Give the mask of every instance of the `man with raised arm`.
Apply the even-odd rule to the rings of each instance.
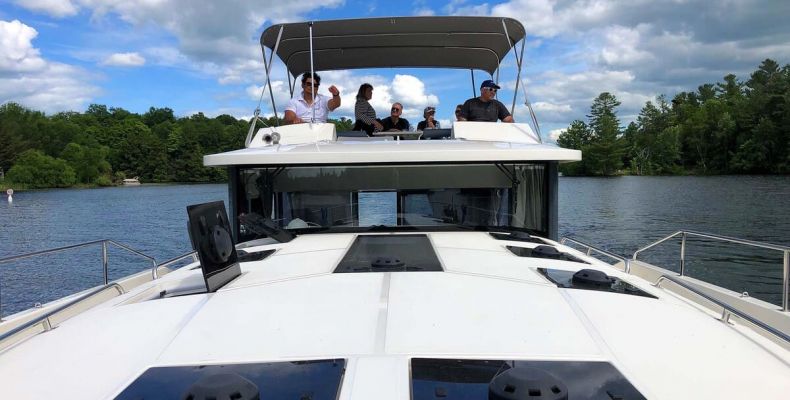
[[[480,96],[466,101],[461,108],[460,113],[457,117],[459,121],[476,121],[495,122],[500,119],[502,122],[513,123],[514,119],[503,103],[495,99],[496,93],[500,87],[491,80],[486,80],[482,82],[480,89]]]
[[[302,94],[291,99],[286,107],[284,119],[286,124],[293,124],[309,122],[313,119],[313,109],[315,109],[315,120],[312,122],[327,122],[328,113],[341,106],[341,100],[339,91],[334,85],[330,86],[328,90],[332,95],[331,99],[318,93],[321,77],[317,74],[307,72],[301,77]]]

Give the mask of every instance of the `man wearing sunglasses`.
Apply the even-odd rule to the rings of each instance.
[[[327,89],[332,95],[331,99],[326,96],[319,94],[319,90],[321,78],[318,74],[314,74],[307,72],[301,77],[302,90],[301,94],[291,99],[286,107],[284,119],[286,124],[293,124],[309,122],[315,117],[314,122],[326,122],[328,113],[341,105],[341,100],[339,90],[333,85]],[[313,114],[313,109],[315,109],[315,113]]]
[[[392,105],[391,110],[391,115],[388,117],[383,119],[381,122],[383,126],[383,131],[388,131],[392,132],[399,131],[408,131],[410,126],[409,121],[403,118],[400,118],[403,110],[403,106],[397,102]]]
[[[459,121],[476,121],[495,122],[499,120],[510,123],[514,122],[513,118],[506,106],[495,98],[497,90],[501,88],[491,80],[486,80],[482,82],[480,89],[480,96],[466,101],[461,108],[460,113],[457,117]]]

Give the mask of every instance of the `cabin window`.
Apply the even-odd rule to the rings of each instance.
[[[300,232],[353,231],[400,229],[448,230],[489,229],[520,230],[546,236],[549,224],[547,167],[540,163],[482,164],[338,166],[256,167],[238,169],[238,182],[233,209],[237,214],[256,213],[271,220],[279,227]],[[258,237],[237,221],[239,241],[250,240]]]

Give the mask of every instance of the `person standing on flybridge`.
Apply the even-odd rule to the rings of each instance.
[[[480,89],[480,96],[468,100],[462,105],[458,119],[460,121],[476,121],[495,122],[499,120],[510,123],[515,122],[507,107],[495,98],[497,90],[501,88],[491,80],[486,80],[482,82]]]
[[[315,117],[314,122],[327,122],[328,113],[341,106],[341,100],[339,91],[334,85],[330,86],[328,90],[333,95],[331,99],[318,93],[321,77],[317,74],[308,72],[303,74],[301,79],[302,89],[301,95],[295,97],[291,99],[286,107],[284,119],[286,124],[295,124],[309,122]]]

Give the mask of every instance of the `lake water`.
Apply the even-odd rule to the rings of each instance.
[[[689,229],[790,246],[790,176],[717,176],[713,177],[666,177],[560,178],[560,235],[569,235],[629,257],[636,249],[681,229]],[[136,187],[53,190],[17,193],[12,204],[0,201],[0,258],[30,252],[100,239],[112,239],[163,261],[187,252],[190,248],[186,225],[186,205],[229,198],[225,185],[144,185]],[[102,283],[101,248],[95,246],[76,251],[51,255],[0,265],[0,304],[5,315]],[[690,239],[687,245],[687,274],[779,304],[781,297],[782,255],[776,252]],[[151,266],[146,261],[118,249],[110,249],[110,279],[118,278]],[[645,253],[644,259],[674,270],[678,268],[679,240]]]

